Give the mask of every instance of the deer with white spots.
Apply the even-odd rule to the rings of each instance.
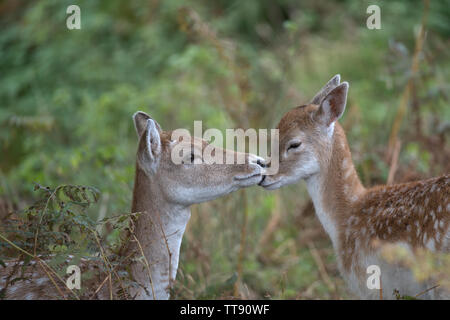
[[[202,139],[193,136],[190,140],[183,139],[173,140],[171,132],[163,131],[158,123],[143,112],[137,112],[133,117],[139,141],[137,155],[135,181],[133,195],[132,212],[141,212],[135,223],[135,238],[123,251],[123,256],[127,257],[136,252],[145,259],[135,259],[130,262],[131,277],[138,285],[129,288],[129,297],[137,299],[168,299],[170,289],[176,277],[179,260],[180,247],[185,229],[190,217],[190,205],[212,200],[242,188],[258,184],[262,179],[264,172],[264,159],[252,154],[242,154],[212,146]],[[14,267],[21,268],[11,263],[5,268],[0,265],[0,290],[5,288],[4,299],[50,299],[73,298],[70,291],[57,278],[57,288],[46,274],[44,267],[39,261],[26,268],[21,277],[25,279],[10,283],[10,275]],[[104,275],[81,283],[82,288],[89,288],[84,298],[95,299],[104,299],[117,298],[116,294],[120,288],[115,283],[109,284]],[[210,153],[223,158],[223,164],[202,161],[203,152],[207,146]],[[176,146],[178,150],[190,150],[183,155],[181,163],[172,162],[172,151]],[[83,260],[81,267],[84,273],[87,270],[94,271],[99,268],[91,261]],[[239,157],[245,158],[245,163],[239,164],[229,163],[226,159]]]
[[[431,290],[426,290],[440,283],[418,282],[409,269],[395,263],[387,263],[381,256],[381,244],[398,244],[406,248],[413,255],[416,250],[421,248],[444,254],[450,253],[450,174],[421,181],[369,188],[362,185],[354,167],[344,131],[337,121],[344,114],[349,86],[347,82],[340,83],[340,76],[336,75],[319,91],[309,104],[295,108],[284,115],[278,125],[280,141],[279,146],[279,170],[277,174],[264,177],[260,185],[269,190],[276,189],[303,179],[313,202],[317,216],[331,240],[337,259],[340,271],[353,293],[364,299],[376,299],[380,297],[379,290],[370,289],[366,286],[368,275],[365,270],[371,265],[379,266],[381,273],[381,288],[384,298],[395,298],[393,293],[396,289],[403,295],[415,296],[421,292],[420,298],[437,299],[450,298],[449,290],[438,286]]]

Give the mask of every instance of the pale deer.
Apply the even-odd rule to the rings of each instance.
[[[449,298],[448,292],[441,288],[426,291],[432,284],[415,281],[411,271],[396,264],[388,263],[381,256],[379,243],[399,244],[413,252],[418,248],[426,248],[434,252],[450,253],[450,175],[414,182],[366,188],[362,185],[353,164],[350,151],[344,131],[337,121],[344,113],[349,86],[347,82],[340,83],[340,76],[336,75],[319,91],[309,104],[294,108],[284,115],[278,125],[280,142],[279,147],[279,170],[277,174],[264,177],[260,185],[269,190],[275,189],[304,180],[309,194],[312,199],[317,216],[331,240],[337,259],[339,270],[353,293],[363,299],[380,298],[380,291],[367,288],[367,268],[371,265],[377,265],[381,272],[381,289],[385,298],[395,298],[393,291],[398,290],[400,294],[414,296],[425,291],[419,298]]]
[[[128,256],[137,251],[143,259],[131,261],[131,278],[140,285],[129,288],[129,296],[136,299],[168,299],[171,286],[176,277],[179,260],[180,247],[185,229],[190,217],[190,205],[212,200],[242,188],[258,184],[262,179],[264,171],[264,159],[252,154],[244,154],[245,164],[234,164],[206,163],[197,159],[202,157],[204,148],[209,146],[212,153],[224,155],[224,160],[227,153],[237,159],[238,153],[231,150],[226,150],[210,145],[201,138],[193,137],[188,142],[184,139],[172,140],[171,132],[163,131],[158,123],[143,112],[136,112],[133,117],[139,141],[137,154],[135,179],[132,204],[132,212],[142,212],[135,222],[135,240],[123,249],[123,255]],[[31,276],[31,280],[19,281],[7,287],[5,299],[44,299],[61,298],[61,291],[70,298],[70,292],[59,283],[59,293],[42,269],[35,268],[24,275]],[[181,164],[175,164],[171,157],[171,152],[178,144],[186,144],[185,148],[192,151],[185,154]],[[111,289],[106,285],[92,296],[96,299],[109,299],[118,289]],[[0,268],[0,289],[4,286],[8,272],[12,267]],[[103,278],[99,277],[87,283],[82,283],[81,286],[91,286],[94,292]],[[94,269],[96,264],[88,263],[83,269]]]

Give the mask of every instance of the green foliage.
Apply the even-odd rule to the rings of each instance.
[[[48,257],[54,254],[61,254],[66,255],[79,253],[81,248],[85,248],[87,243],[93,239],[87,237],[95,228],[95,223],[86,213],[86,209],[93,203],[97,202],[100,193],[97,189],[90,187],[70,185],[61,185],[54,189],[36,184],[35,189],[41,192],[39,200],[25,210],[21,216],[16,219],[8,219],[2,228],[7,235],[11,234],[14,239],[14,244],[19,247],[36,255],[38,253],[44,258]],[[0,248],[2,255],[16,249],[8,243],[2,242]]]
[[[20,214],[5,220],[0,227],[0,265],[6,268],[4,261],[14,262],[14,266],[19,266],[19,270],[13,268],[8,276],[10,285],[17,281],[29,280],[32,274],[25,271],[28,267],[32,267],[34,263],[44,261],[49,273],[49,278],[65,279],[67,263],[78,265],[82,259],[86,261],[97,261],[98,273],[110,274],[127,273],[125,258],[119,254],[120,249],[129,241],[124,237],[119,237],[130,230],[130,218],[138,216],[126,214],[112,217],[96,222],[88,216],[87,209],[99,200],[100,193],[95,187],[72,185],[62,185],[53,189],[36,184],[34,190],[40,193],[37,201]],[[101,237],[98,231],[107,224],[113,229],[118,231],[115,237]],[[84,281],[93,277],[92,272],[83,272],[82,277]],[[89,293],[87,290],[92,288],[83,288],[78,295],[73,295],[78,298]],[[0,294],[6,290],[7,286],[2,288]],[[125,257],[129,259],[135,257]],[[122,281],[130,276],[126,276]]]

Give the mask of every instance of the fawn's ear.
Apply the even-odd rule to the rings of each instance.
[[[346,81],[342,83],[330,91],[322,101],[319,108],[314,115],[314,119],[328,127],[340,118],[344,112],[346,104],[347,96],[349,85]]]
[[[133,119],[138,138],[140,138],[142,134],[145,130],[147,125],[147,120],[150,119],[150,115],[149,117],[145,112],[139,111],[138,111],[133,115]]]
[[[138,138],[140,138],[147,127],[147,120],[152,118],[149,115],[142,111],[138,111],[133,115],[133,119]],[[157,122],[155,120],[155,124],[158,130],[161,132],[161,128]]]
[[[157,124],[152,118],[147,119],[145,128],[139,140],[139,143],[137,155],[137,159],[141,167],[145,169],[146,172],[151,174],[156,172],[157,170],[161,154],[161,142],[160,131]]]
[[[155,161],[159,156],[161,152],[161,141],[159,125],[152,119],[148,119],[147,122],[146,143],[146,148],[149,154],[150,158],[151,161]]]
[[[155,172],[159,161],[161,150],[161,140],[160,133],[162,132],[161,128],[158,123],[145,113],[141,111],[137,111],[133,116],[134,123],[139,140],[139,145],[137,157],[139,162],[145,167],[151,169],[151,171]]]
[[[333,77],[333,78],[329,80],[325,86],[320,89],[318,93],[317,93],[309,103],[319,105],[329,92],[334,88],[339,85],[340,81],[340,75],[338,74]]]

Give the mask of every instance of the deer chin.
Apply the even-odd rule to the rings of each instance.
[[[262,186],[264,189],[269,190],[274,190],[279,188],[283,186],[282,179],[274,180],[271,178],[267,178],[270,176],[264,176],[263,178],[258,185]]]
[[[269,190],[275,190],[280,188],[284,185],[279,181],[276,181],[276,182],[266,185],[261,185],[264,189]]]
[[[244,175],[239,175],[234,177],[234,179],[240,187],[244,187],[251,186],[259,184],[262,180],[263,176],[261,172],[254,172]]]
[[[282,187],[288,185],[297,183],[297,182],[302,179],[296,177],[284,176],[279,176],[278,178],[274,178],[271,176],[265,176],[261,182],[258,184],[267,190],[274,190]]]

